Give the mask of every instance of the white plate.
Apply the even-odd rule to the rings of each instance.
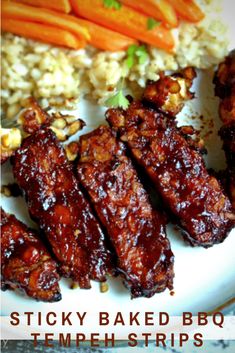
[[[48,304],[35,301],[20,294],[12,291],[3,292],[1,296],[2,315],[7,315],[16,310],[21,313],[25,311],[44,312],[53,311],[58,312],[67,311],[86,311],[90,312],[119,310],[123,312],[136,311],[140,309],[144,311],[166,311],[172,315],[178,315],[184,311],[190,311],[194,313],[201,311],[210,311],[221,305],[235,296],[235,258],[234,254],[235,244],[235,228],[224,242],[209,249],[197,248],[190,247],[183,241],[182,236],[169,224],[168,234],[175,257],[175,274],[174,287],[175,295],[171,296],[168,290],[149,299],[142,298],[131,300],[129,293],[122,284],[120,279],[109,279],[109,292],[101,294],[98,283],[93,282],[91,290],[70,289],[68,280],[61,280],[61,285],[63,300],[57,303]],[[192,123],[196,125],[201,122],[199,118],[192,121],[189,117],[204,115],[204,121],[214,120],[214,134],[209,136],[207,143],[209,154],[207,161],[208,166],[218,169],[225,166],[224,154],[221,148],[221,142],[217,135],[220,124],[217,112],[218,108],[218,101],[214,96],[212,81],[213,72],[203,72],[199,74],[194,86],[197,98],[190,102],[178,118],[180,122]],[[89,131],[105,121],[103,115],[104,110],[83,100],[78,107],[79,116],[87,122],[87,126],[81,133]],[[7,198],[2,196],[2,205],[5,210],[14,214],[20,219],[33,226],[33,224],[28,215],[26,204],[22,198]],[[231,1],[225,1],[224,11],[226,20],[230,25],[231,49],[235,47],[235,30],[233,20],[235,9],[231,10]],[[2,182],[6,184],[12,181],[11,167],[7,164],[2,167]],[[208,128],[208,123],[203,132],[205,133]]]

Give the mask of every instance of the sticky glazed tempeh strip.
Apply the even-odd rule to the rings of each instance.
[[[226,173],[227,183],[226,187],[234,210],[235,210],[235,120],[221,127],[219,134],[221,137],[223,141],[223,148],[225,152],[227,163],[227,168]]]
[[[48,129],[41,129],[24,140],[21,148],[17,150],[13,162],[13,169],[14,175],[19,185],[23,190],[25,194],[31,216],[39,225],[41,229],[45,233],[54,253],[60,264],[61,273],[66,277],[70,277],[79,284],[81,288],[90,288],[90,279],[104,281],[107,272],[110,268],[110,254],[106,247],[103,233],[96,219],[93,215],[90,207],[79,187],[77,180],[67,159],[63,148],[52,131]]]
[[[1,285],[3,290],[18,288],[25,292],[28,296],[40,301],[52,302],[59,301],[61,297],[58,281],[60,277],[57,271],[57,264],[51,257],[37,233],[18,220],[12,215],[5,213],[1,208]]]
[[[60,141],[65,141],[72,135],[83,128],[85,124],[82,120],[70,115],[66,115],[56,112],[48,114],[45,110],[43,110],[34,97],[29,97],[24,100],[24,106],[26,109],[22,110],[16,121],[12,121],[10,122],[5,119],[4,125],[11,127],[15,124],[19,127],[5,128],[0,128],[0,135],[1,139],[0,150],[0,163],[3,164],[14,154],[17,148],[19,148],[24,138],[34,133],[41,128],[44,127],[50,128],[56,135]]]
[[[192,68],[188,67],[175,74],[166,76],[164,73],[160,73],[160,78],[156,81],[150,81],[145,88],[143,94],[143,102],[149,105],[153,108],[163,112],[174,118],[182,109],[186,101],[190,100],[195,96],[190,90],[192,86],[194,78],[196,77],[196,71]]]
[[[123,143],[118,142],[112,130],[106,126],[102,126],[94,131],[80,138],[80,158],[77,169],[80,181],[89,194],[99,218],[106,229],[118,259],[118,268],[124,279],[125,284],[130,290],[133,298],[142,296],[149,297],[168,288],[172,289],[173,277],[173,265],[174,257],[171,251],[169,242],[166,236],[164,218],[152,208],[147,194],[139,180],[136,172],[130,160],[126,155]]]
[[[122,141],[125,141],[135,159],[145,170],[150,177],[168,209],[170,209],[183,231],[185,238],[193,245],[199,245],[207,247],[223,241],[234,224],[230,201],[224,194],[217,180],[208,174],[202,156],[194,149],[193,149],[172,120],[167,117],[167,116],[145,107],[139,102],[133,102],[126,111],[119,109],[110,109],[106,115],[107,119],[111,126],[117,129],[120,135]]]
[[[235,209],[235,50],[233,50],[220,65],[214,77],[215,91],[216,95],[220,97],[221,99],[219,110],[220,117],[223,122],[223,125],[220,130],[219,133],[223,141],[223,148],[225,152],[228,166],[226,175],[227,179],[228,185],[227,189],[234,209]]]

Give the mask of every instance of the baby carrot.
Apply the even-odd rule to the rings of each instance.
[[[174,47],[174,40],[171,32],[162,25],[159,25],[150,30],[148,28],[148,17],[122,4],[119,9],[105,7],[103,0],[71,0],[71,4],[74,11],[78,15],[98,24],[120,33],[162,49],[168,51],[172,51]]]
[[[39,40],[43,42],[49,43],[61,46],[63,46],[75,49],[83,48],[86,43],[85,41],[76,37],[71,33],[67,31],[58,28],[36,23],[28,22],[12,19],[6,18],[8,19],[2,18],[1,25],[1,29],[4,31],[10,32],[17,35],[23,36],[27,38]]]
[[[34,6],[39,7],[52,9],[63,13],[69,13],[71,10],[71,6],[69,2],[69,0],[27,0],[15,0],[16,2],[23,3]]]
[[[102,50],[109,51],[120,51],[128,49],[128,47],[134,44],[137,44],[137,41],[131,38],[98,25],[92,22],[83,19],[77,18],[74,17],[74,21],[76,21],[83,26],[89,31],[90,37],[89,43],[95,47]]]
[[[121,2],[128,6],[149,16],[154,19],[162,21],[164,23],[169,25],[169,27],[177,27],[178,23],[178,21],[176,13],[173,7],[169,3],[168,1],[164,0],[157,0],[159,1],[153,0],[138,1],[134,0],[121,0]]]
[[[201,21],[204,17],[205,16],[199,7],[193,1],[181,0],[167,0],[174,8],[178,15],[183,19],[194,23]]]
[[[30,6],[10,1],[3,0],[1,6],[2,4],[2,17],[5,18],[18,19],[23,21],[36,22],[43,23],[47,25],[51,25],[62,29],[67,30],[75,34],[78,38],[82,38],[86,40],[90,38],[89,34],[87,29],[75,22],[71,21],[72,16],[64,14],[59,13],[55,11],[47,9],[37,8]]]

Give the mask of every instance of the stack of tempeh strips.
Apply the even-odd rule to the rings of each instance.
[[[142,101],[133,101],[127,110],[119,109],[111,109],[105,114],[111,127],[102,126],[89,134],[82,136],[79,142],[78,160],[71,165],[66,158],[65,151],[52,131],[46,126],[41,127],[24,141],[13,157],[13,170],[15,178],[25,194],[31,216],[39,225],[41,231],[47,238],[50,248],[58,263],[59,273],[78,282],[81,288],[89,288],[91,279],[105,281],[107,274],[120,274],[134,299],[141,296],[149,297],[168,288],[173,289],[173,266],[174,258],[166,233],[166,218],[162,213],[154,208],[131,160],[132,158],[143,167],[144,171],[152,180],[156,190],[163,200],[163,204],[171,219],[179,225],[186,240],[193,245],[208,247],[223,241],[234,225],[235,219],[229,199],[223,192],[219,182],[207,172],[200,150],[201,142],[194,140],[186,133],[192,130],[188,127],[178,128],[172,113],[182,109],[182,99],[189,99],[193,96],[189,91],[194,75],[192,71],[186,70],[183,74],[170,77],[162,76],[161,80],[168,83],[168,92],[162,82],[152,83],[146,88]],[[2,256],[2,274],[7,273],[7,282],[22,288],[30,295],[30,291],[23,287],[8,267],[11,259],[18,252],[17,247],[8,253],[7,249]],[[182,84],[187,90],[181,90]],[[172,105],[167,104],[171,100]]]

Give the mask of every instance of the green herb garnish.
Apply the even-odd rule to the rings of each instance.
[[[141,46],[139,46],[136,51],[135,54],[138,58],[138,63],[140,64],[144,64],[147,59],[148,55],[146,49],[147,48],[143,45]]]
[[[106,8],[112,8],[116,10],[120,10],[120,9],[122,5],[119,1],[115,0],[103,0],[103,3]]]
[[[148,56],[146,48],[144,45],[139,46],[135,45],[132,45],[128,48],[127,53],[127,57],[125,61],[127,67],[130,69],[133,67],[137,59],[139,65],[144,64],[147,59]]]
[[[127,109],[129,105],[130,104],[128,100],[124,95],[123,90],[119,90],[115,95],[106,100],[105,104],[107,107],[116,108],[120,108]]]
[[[157,21],[153,18],[148,18],[147,23],[147,29],[150,30],[154,29],[155,27],[160,25],[162,23],[158,21]]]

